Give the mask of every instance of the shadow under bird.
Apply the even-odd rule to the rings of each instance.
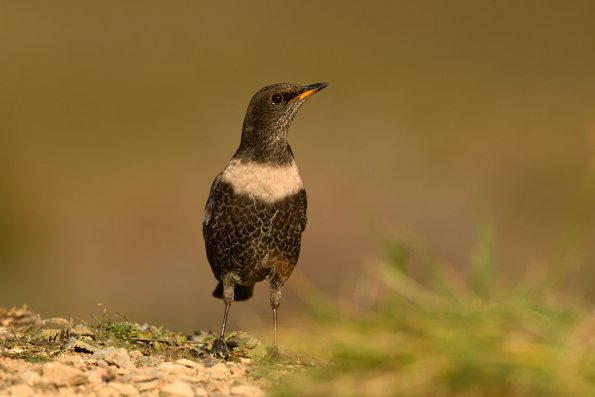
[[[243,126],[240,145],[227,166],[215,179],[212,185],[204,213],[203,232],[208,260],[218,283],[212,295],[224,300],[225,308],[220,335],[213,345],[215,355],[226,357],[230,353],[224,340],[225,330],[230,307],[233,302],[247,300],[252,296],[255,283],[267,279],[271,282],[270,304],[273,311],[274,325],[273,355],[278,355],[277,340],[277,312],[281,297],[281,289],[290,276],[298,260],[301,242],[301,235],[307,224],[307,197],[287,137],[291,123],[302,104],[312,95],[326,87],[326,82],[303,86],[286,83],[265,86],[252,97],[247,110]]]

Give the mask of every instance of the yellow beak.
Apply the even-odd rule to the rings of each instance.
[[[318,84],[314,84],[306,86],[305,86],[302,92],[290,101],[292,102],[297,100],[301,101],[306,99],[321,90],[327,86],[327,84],[325,83],[316,83]]]

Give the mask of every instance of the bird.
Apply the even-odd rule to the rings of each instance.
[[[308,98],[326,87],[327,83],[318,83],[304,86],[288,83],[279,83],[266,86],[255,93],[249,103],[244,120],[239,147],[223,171],[217,175],[211,187],[203,216],[203,234],[208,262],[218,283],[213,293],[214,297],[222,299],[225,305],[224,314],[219,336],[213,341],[212,350],[214,355],[225,358],[229,356],[229,350],[224,339],[229,310],[234,301],[245,301],[252,296],[255,283],[266,280],[270,281],[270,304],[273,313],[274,331],[272,355],[278,358],[277,330],[277,311],[281,300],[282,290],[298,261],[302,235],[307,225],[307,196],[288,139],[288,130],[299,109]]]

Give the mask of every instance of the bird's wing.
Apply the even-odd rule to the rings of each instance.
[[[206,237],[206,232],[212,218],[213,212],[213,208],[215,193],[221,181],[222,173],[220,173],[215,179],[211,187],[210,193],[205,207],[203,219],[203,233]]]
[[[306,229],[308,224],[307,211],[307,197],[306,192],[303,188],[299,194],[299,198],[298,202],[300,218],[301,227],[302,233]]]

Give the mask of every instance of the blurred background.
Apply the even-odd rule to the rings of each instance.
[[[215,283],[205,256],[202,234],[202,213],[212,180],[222,170],[237,147],[246,105],[255,91],[271,82],[330,83],[303,107],[290,130],[290,140],[308,192],[310,225],[305,235],[297,274],[288,283],[280,314],[282,321],[304,315],[303,297],[295,291],[306,280],[337,299],[349,299],[371,258],[381,255],[388,239],[420,241],[434,255],[456,267],[466,265],[482,221],[492,225],[500,271],[513,283],[555,270],[563,274],[562,291],[584,299],[595,298],[595,39],[595,2],[471,1],[425,1],[315,2],[193,2],[115,1],[1,2],[0,16],[0,306],[27,304],[45,317],[70,315],[87,318],[100,312],[95,303],[103,302],[111,313],[122,312],[132,321],[155,323],[183,331],[218,329],[224,305],[210,296]],[[270,326],[267,285],[260,284],[255,299],[232,307],[231,327],[252,330]]]

